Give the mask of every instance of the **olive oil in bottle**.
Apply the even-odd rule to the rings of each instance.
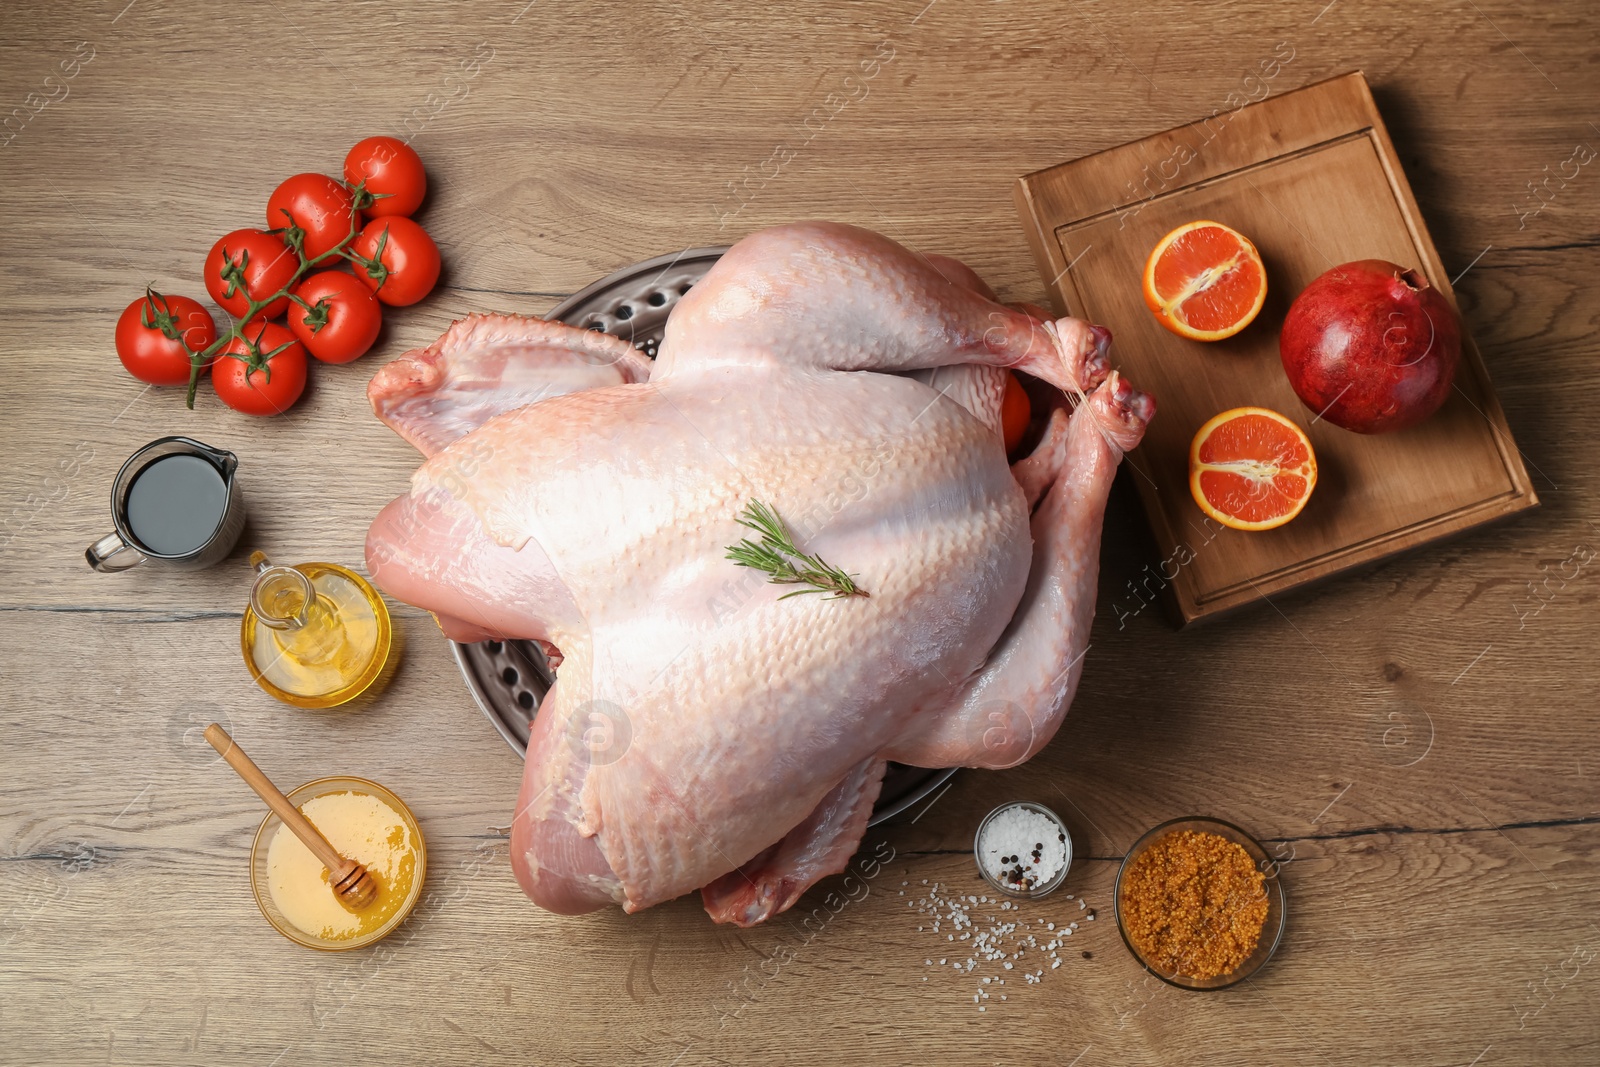
[[[258,551],[250,559],[258,574],[241,627],[241,648],[252,677],[266,691],[281,701],[303,708],[328,708],[351,701],[382,680],[393,654],[391,621],[382,597],[371,584],[349,569],[331,563],[306,563],[291,567],[274,565]]]

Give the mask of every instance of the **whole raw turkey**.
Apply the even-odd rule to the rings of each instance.
[[[1056,733],[1077,684],[1092,620],[1103,509],[1117,463],[1139,440],[1155,404],[1108,369],[1106,330],[1001,303],[973,272],[949,257],[916,254],[878,234],[817,221],[762,230],[737,243],[673,309],[653,365],[624,340],[531,317],[475,316],[456,323],[434,344],[384,367],[368,388],[376,414],[429,457],[368,533],[368,568],[387,593],[432,612],[454,640],[537,639],[559,669],[534,721],[512,832],[512,867],[528,896],[551,911],[579,914],[613,902],[632,912],[698,889],[713,919],[753,925],[785,909],[819,878],[842,870],[859,844],[889,760],[925,767],[1010,767],[1031,757]],[[852,575],[866,596],[802,595],[728,559],[728,547],[752,533],[737,520],[757,500],[774,509],[803,550]],[[1009,368],[1045,381],[1072,399],[1053,411],[1032,453],[1008,466],[999,418]]]

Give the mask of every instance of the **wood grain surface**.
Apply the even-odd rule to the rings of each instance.
[[[17,3],[1,43],[0,353],[5,379],[0,557],[0,1062],[20,1064],[626,1063],[1169,1064],[1185,1062],[1456,1065],[1593,1064],[1600,1052],[1597,682],[1597,361],[1600,102],[1594,11],[1583,4],[1148,3],[916,0],[844,5],[508,4]],[[511,880],[504,837],[521,766],[468,699],[442,638],[421,613],[396,605],[406,658],[382,700],[354,713],[309,713],[277,705],[250,684],[236,645],[251,546],[278,558],[359,564],[367,522],[405,484],[417,456],[369,415],[362,389],[375,368],[474,309],[537,313],[621,264],[797,218],[839,218],[969,262],[1008,300],[1046,300],[1010,198],[1017,176],[1168,128],[1261,92],[1260,63],[1289,41],[1294,56],[1265,87],[1273,95],[1356,67],[1365,70],[1542,502],[1536,511],[1179,633],[1151,605],[1161,558],[1125,481],[1112,494],[1093,644],[1067,726],[1040,757],[1009,773],[965,773],[928,808],[868,836],[877,874],[831,880],[776,923],[746,932],[712,925],[694,901],[565,919],[534,910]],[[420,216],[445,252],[444,284],[425,302],[390,316],[377,352],[350,367],[316,367],[308,396],[285,418],[258,421],[133,382],[112,356],[113,320],[146,283],[199,296],[202,256],[223,232],[260,222],[266,195],[283,176],[335,167],[354,140],[381,131],[412,137],[434,185]],[[215,719],[284,785],[343,771],[381,780],[417,811],[429,843],[428,895],[406,927],[374,949],[331,957],[302,950],[271,931],[250,899],[245,857],[262,809],[200,737]],[[1122,850],[1154,822],[1196,812],[1247,826],[1284,860],[1289,930],[1276,958],[1247,985],[1187,995],[1144,976],[1118,940],[1108,892]],[[978,895],[969,838],[990,806],[1021,797],[1048,803],[1071,821],[1080,855],[1063,892],[1015,913],[1017,922],[1084,920],[1036,984],[986,966],[958,977],[954,945],[914,905],[928,885]],[[209,572],[92,574],[81,550],[108,529],[107,490],[118,463],[145,440],[179,431],[238,452],[252,518],[235,556]]]

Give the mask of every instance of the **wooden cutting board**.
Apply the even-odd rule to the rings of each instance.
[[[1377,258],[1420,268],[1453,305],[1455,297],[1362,73],[1354,72],[1026,176],[1017,181],[1016,200],[1039,267],[1062,311],[1112,328],[1113,362],[1132,383],[1156,396],[1159,410],[1140,448],[1127,457],[1163,558],[1118,598],[1164,598],[1183,625],[1532,507],[1538,502],[1481,358],[1466,330],[1455,388],[1442,409],[1420,427],[1374,437],[1345,431],[1317,418],[1295,396],[1282,369],[1276,340],[1292,298],[1324,270],[1354,259]],[[1279,410],[1306,429],[1319,460],[1319,484],[1301,516],[1274,531],[1232,531],[1207,518],[1191,499],[1186,477],[1192,435],[1212,415],[1245,404]],[[1140,279],[1149,250],[1172,228],[1200,218],[1232,225],[1256,242],[1267,268],[1269,293],[1257,320],[1234,338],[1210,344],[1184,340],[1161,328],[1143,302]]]

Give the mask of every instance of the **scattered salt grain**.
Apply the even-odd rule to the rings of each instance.
[[[1004,988],[1007,979],[993,974],[974,975],[975,971],[999,964],[1001,975],[1010,970],[1021,975],[1026,985],[1042,984],[1045,971],[1058,969],[1063,961],[1057,953],[1072,928],[1037,916],[1018,915],[1024,906],[1019,902],[950,892],[935,881],[930,886],[925,878],[922,884],[929,887],[920,896],[912,895],[907,902],[924,920],[918,931],[945,932],[947,944],[963,941],[972,954],[964,959],[940,958],[938,964],[951,967],[959,974],[976,976],[978,983],[970,988],[976,996],[979,1011],[996,987]],[[1034,970],[1018,972],[1013,961],[1027,958]],[[935,962],[931,957],[923,961],[930,968]],[[1034,957],[1027,957],[1028,950],[1036,950]],[[1039,939],[1046,929],[1052,932]],[[1042,954],[1043,961],[1034,962]]]

